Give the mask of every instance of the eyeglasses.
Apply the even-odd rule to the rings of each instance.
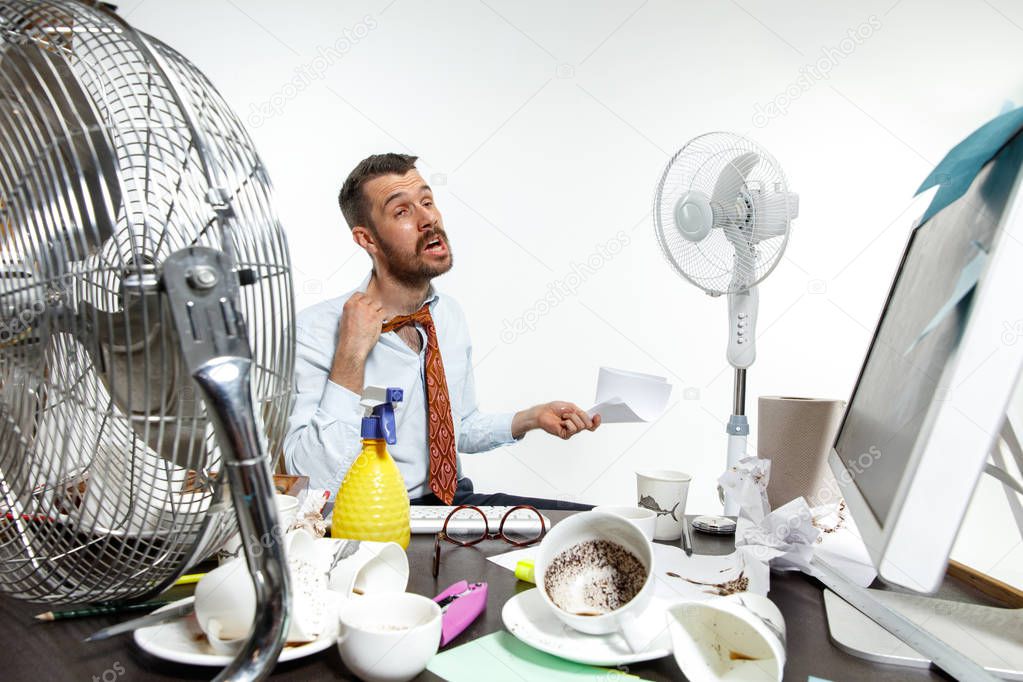
[[[502,516],[497,533],[491,533],[486,515],[480,508],[472,505],[461,505],[452,510],[446,518],[442,530],[436,534],[432,573],[434,578],[438,578],[442,540],[463,547],[473,546],[485,540],[502,540],[516,547],[523,547],[531,545],[541,540],[547,531],[545,519],[536,508],[528,505],[513,506]]]

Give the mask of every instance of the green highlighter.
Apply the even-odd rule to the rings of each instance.
[[[500,631],[438,654],[428,664],[428,670],[450,682],[478,682],[481,670],[487,670],[487,682],[521,682],[525,680],[543,680],[547,682],[608,682],[609,674],[620,676],[622,680],[640,680],[637,676],[612,668],[604,668],[572,662],[535,649],[521,642],[508,632]]]

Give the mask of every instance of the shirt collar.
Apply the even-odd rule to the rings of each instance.
[[[438,299],[438,293],[431,281],[424,304],[429,304],[432,310]],[[367,291],[369,283],[373,274],[371,269],[357,289],[357,291],[364,293]]]

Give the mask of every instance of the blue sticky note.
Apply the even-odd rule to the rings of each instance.
[[[903,355],[908,355],[919,343],[939,326],[944,319],[970,296],[978,283],[988,254],[979,243],[973,242],[979,251],[976,255],[961,271],[952,293],[945,303],[934,315],[930,321],[923,329]]]
[[[983,125],[949,151],[916,192],[918,194],[932,187],[941,185],[921,220],[921,225],[938,212],[962,196],[970,186],[978,173],[1023,127],[1023,106],[1002,114]]]

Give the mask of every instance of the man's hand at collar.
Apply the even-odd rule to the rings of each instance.
[[[549,403],[541,404],[516,413],[512,421],[512,436],[517,439],[523,437],[529,430],[540,429],[566,440],[576,434],[584,430],[593,431],[600,425],[600,416],[596,415],[592,418],[583,410],[573,403],[562,401],[554,401]]]

